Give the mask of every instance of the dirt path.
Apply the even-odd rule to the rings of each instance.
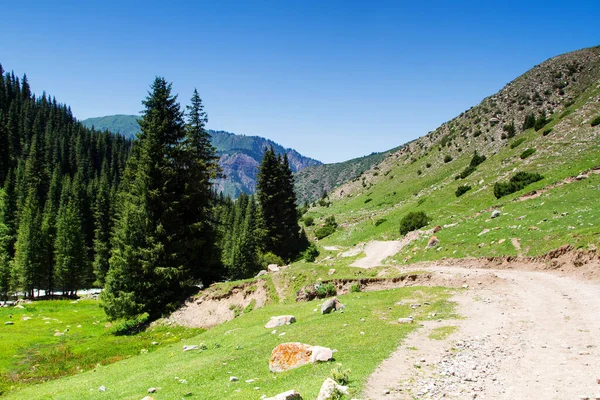
[[[430,231],[425,232],[419,231],[413,231],[404,236],[401,240],[395,241],[370,241],[364,248],[365,257],[355,261],[350,266],[362,268],[370,268],[382,265],[382,263],[385,259],[394,255],[400,251],[405,246],[409,244],[423,234],[430,234]]]
[[[563,399],[600,398],[600,331],[600,285],[550,273],[515,270],[482,270],[453,267],[430,267],[433,272],[459,276],[473,285],[455,297],[459,314],[466,318],[455,321],[431,321],[411,335],[393,355],[380,366],[369,379],[364,395],[365,399],[531,399]],[[444,340],[433,340],[428,337],[431,330],[443,326],[455,326],[459,329]],[[499,279],[484,279],[491,274]]]

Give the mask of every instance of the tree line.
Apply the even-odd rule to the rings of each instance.
[[[143,104],[144,109],[139,120],[141,131],[137,139],[131,142],[118,135],[86,129],[73,116],[69,107],[31,93],[26,76],[20,80],[12,74],[4,74],[0,67],[3,77],[0,84],[0,181],[3,185],[0,204],[0,296],[19,291],[30,297],[39,289],[71,295],[81,288],[104,287],[100,302],[110,319],[127,318],[143,315],[155,318],[171,310],[197,285],[207,285],[218,280],[251,277],[271,262],[282,263],[295,259],[309,244],[299,225],[291,170],[286,156],[280,157],[272,149],[266,149],[258,174],[257,194],[233,200],[215,192],[213,182],[222,175],[216,154],[205,126],[208,120],[201,98],[195,89],[188,105],[183,109],[165,78],[156,77]]]

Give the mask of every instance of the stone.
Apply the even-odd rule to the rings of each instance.
[[[142,400],[155,400],[153,397],[149,396],[145,396]]]
[[[294,316],[290,315],[285,315],[281,316],[274,316],[270,318],[270,319],[265,326],[265,328],[269,329],[290,324],[296,322],[296,318]]]
[[[277,264],[269,264],[267,267],[268,272],[278,272],[279,270],[279,268]]]
[[[265,270],[261,270],[256,276],[256,277],[260,277],[267,274],[268,272]]]
[[[229,381],[231,382],[235,382],[239,381],[239,378],[238,378],[234,376],[230,376]]]
[[[310,358],[310,362],[313,363],[322,362],[326,362],[332,360],[333,356],[333,351],[330,349],[325,347],[317,346],[313,346],[312,348],[312,352]]]
[[[478,235],[479,236],[481,236],[489,232],[491,232],[489,231],[491,230],[486,228],[482,230]]]
[[[440,231],[441,229],[442,231],[442,226],[439,225],[437,226],[433,229],[433,232],[434,234]]]
[[[333,350],[319,346],[313,346],[297,342],[288,342],[276,346],[272,352],[269,362],[269,368],[271,372],[282,372],[302,366],[311,363],[330,361],[333,357]]]
[[[321,307],[321,313],[324,314],[328,314],[332,312],[333,311],[337,311],[341,310],[345,307],[344,306],[337,298],[338,297],[333,297],[333,298],[326,300]]]
[[[98,391],[103,392],[105,392],[107,390],[105,386],[103,385],[99,387]]]
[[[440,240],[435,236],[432,236],[429,240],[427,244],[427,248],[433,248],[439,245],[440,244]]]
[[[293,390],[289,390],[289,391],[284,392],[277,395],[273,397],[267,398],[264,400],[303,400],[301,396],[297,391]]]
[[[12,321],[7,321],[3,324],[6,325],[14,325],[14,322]]]
[[[332,268],[333,269],[329,269],[328,271],[328,275],[330,276],[334,274],[336,270]]]
[[[197,345],[185,345],[184,344],[183,349],[184,352],[194,350],[198,350],[199,348],[199,346]]]
[[[496,218],[500,216],[501,214],[502,213],[498,210],[494,210],[491,215],[491,218]]]
[[[409,317],[405,318],[399,318],[398,321],[401,324],[411,324],[415,321],[414,320],[412,317]]]
[[[348,387],[337,384],[332,378],[327,378],[321,387],[320,391],[318,395],[317,400],[328,400],[333,399],[338,397],[336,392],[340,392],[343,394],[348,395]]]
[[[147,392],[149,393],[153,393],[157,392],[158,389],[153,387],[149,388]]]

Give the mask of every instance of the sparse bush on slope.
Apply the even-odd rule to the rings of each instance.
[[[500,198],[518,191],[530,184],[539,181],[543,179],[543,176],[537,173],[522,172],[518,172],[513,176],[511,177],[509,181],[504,183],[498,181],[494,186],[494,194],[496,198]]]
[[[405,216],[403,218],[400,223],[400,234],[405,235],[410,232],[421,228],[425,226],[429,223],[430,219],[423,211],[418,211],[416,212],[410,212]]]

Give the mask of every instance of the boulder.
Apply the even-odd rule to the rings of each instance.
[[[322,386],[318,395],[317,400],[327,400],[340,398],[336,395],[336,391],[346,395],[348,395],[348,387],[337,384],[332,378],[327,378],[324,382]]]
[[[197,345],[185,345],[184,344],[183,349],[184,352],[194,350],[199,350],[199,346]]]
[[[290,325],[292,323],[296,322],[296,318],[294,316],[290,315],[284,315],[282,316],[274,316],[270,318],[270,319],[265,326],[265,328],[270,329],[277,327],[286,325]]]
[[[442,231],[442,226],[439,225],[437,226],[433,229],[433,232],[434,234],[440,231],[441,229]]]
[[[494,210],[491,215],[491,218],[496,218],[500,216],[501,214],[499,210]]]
[[[433,248],[439,245],[440,241],[436,236],[432,236],[429,240],[427,246],[427,248]]]
[[[3,324],[6,325],[14,325],[14,322],[12,321],[7,321]]]
[[[269,362],[269,368],[271,372],[282,372],[299,367],[305,364],[330,361],[333,357],[333,352],[331,349],[319,346],[313,346],[297,342],[290,342],[288,343],[282,343],[273,349]]]
[[[412,317],[409,317],[405,318],[399,318],[398,321],[401,324],[411,324],[415,321],[414,320]]]
[[[332,312],[333,311],[338,311],[344,309],[345,306],[336,298],[338,297],[333,297],[333,298],[326,300],[321,307],[321,313],[324,314],[328,314]]]
[[[279,268],[277,264],[269,264],[267,267],[268,272],[278,272],[279,270]]]
[[[300,394],[294,390],[291,390],[284,392],[277,395],[273,397],[267,398],[264,400],[302,400],[302,398]]]
[[[258,277],[259,277],[267,274],[268,272],[266,270],[262,270],[255,276]]]
[[[329,269],[328,271],[328,275],[330,276],[334,274],[336,270],[332,268],[333,269]]]

